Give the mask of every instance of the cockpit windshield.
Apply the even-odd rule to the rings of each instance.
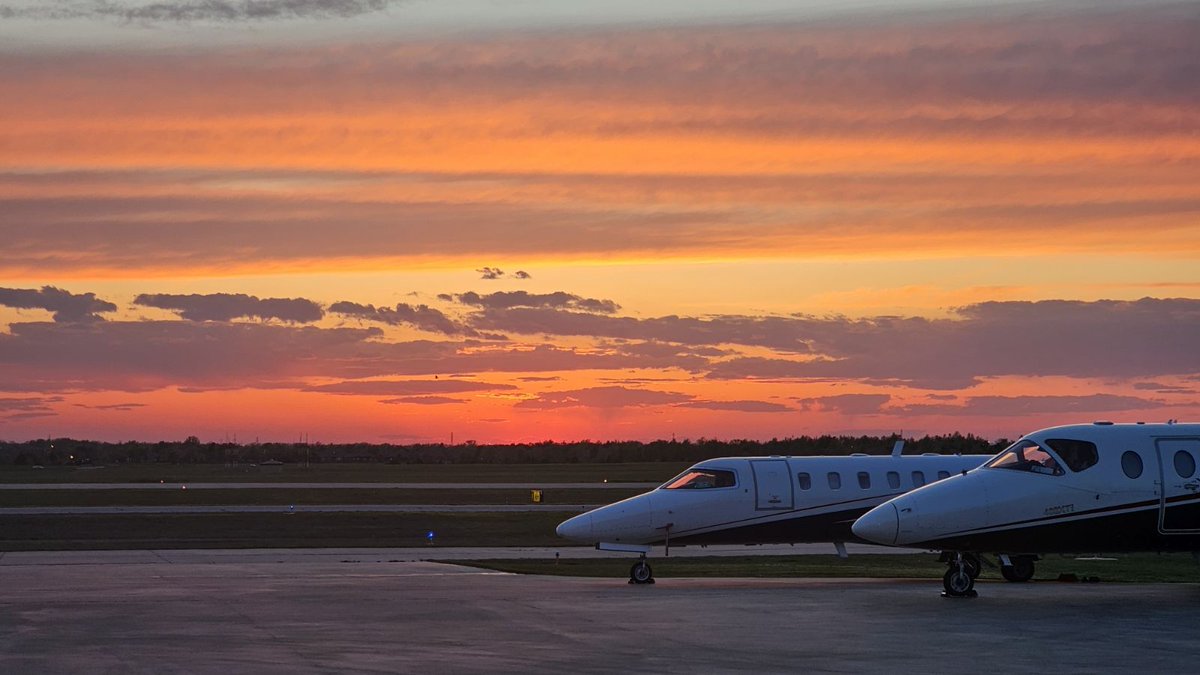
[[[1055,457],[1036,443],[1028,439],[1024,439],[1017,442],[985,464],[986,468],[1007,469],[1059,476],[1065,473]]]
[[[731,487],[736,486],[736,477],[733,471],[713,469],[692,468],[662,486],[663,489],[701,489]]]

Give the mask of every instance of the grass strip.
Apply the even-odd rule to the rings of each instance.
[[[433,504],[452,505],[475,504],[486,505],[531,504],[530,491],[521,489],[482,489],[466,487],[460,489],[430,489],[408,490],[396,488],[386,489],[274,489],[68,490],[0,490],[0,507],[52,506],[57,507],[137,506],[289,505],[320,505]],[[556,505],[605,504],[638,494],[644,490],[614,489],[543,489],[541,503],[550,510]]]
[[[216,464],[179,465],[162,463],[117,465],[101,467],[50,466],[41,469],[9,465],[0,466],[0,483],[45,483],[164,482],[173,483],[206,482],[391,482],[529,483],[580,482],[664,482],[691,464],[675,462],[638,462],[632,463],[574,464],[315,464],[308,466],[293,464],[270,467],[243,465],[228,466]]]
[[[464,546],[561,546],[553,528],[567,515],[560,512],[500,513],[295,513],[161,514],[52,516],[0,516],[0,551],[231,548],[294,548]],[[428,543],[427,532],[434,531],[433,545]]]

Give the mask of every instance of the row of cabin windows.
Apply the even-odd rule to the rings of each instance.
[[[827,480],[829,488],[833,490],[839,490],[842,486],[842,478],[840,472],[827,472]],[[901,478],[899,472],[889,471],[886,475],[887,484],[892,489],[901,489]],[[812,486],[812,476],[806,472],[802,472],[797,475],[799,488],[803,490],[810,490]],[[856,474],[860,488],[865,490],[871,488],[871,473],[863,471]],[[911,478],[913,488],[920,487],[926,484],[926,479],[923,471],[912,471]],[[949,471],[941,470],[937,472],[937,481],[950,477]]]
[[[1195,458],[1191,453],[1185,450],[1179,450],[1174,455],[1173,460],[1174,468],[1178,476],[1185,479],[1193,477],[1196,473],[1197,466]],[[1138,479],[1144,471],[1144,464],[1140,454],[1134,451],[1127,451],[1122,454],[1121,463],[1123,472],[1131,479]]]

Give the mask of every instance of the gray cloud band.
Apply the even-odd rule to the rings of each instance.
[[[0,5],[0,18],[44,20],[111,19],[128,22],[149,23],[230,22],[262,21],[305,18],[346,18],[379,11],[393,4],[399,4],[398,0],[169,0],[151,3],[115,0],[53,0],[32,5]]]

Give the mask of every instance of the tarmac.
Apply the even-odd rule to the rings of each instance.
[[[257,551],[205,561],[120,559],[79,564],[71,555],[46,553],[35,559],[7,553],[0,564],[0,672],[13,673],[522,673],[921,672],[1192,672],[1195,668],[1195,632],[1200,623],[1200,584],[978,584],[978,599],[940,598],[940,584],[926,580],[663,579],[651,586],[628,585],[624,580],[510,575],[439,563],[368,561],[343,550],[344,562],[305,557],[265,563]]]
[[[584,559],[607,558],[635,561],[638,555],[625,552],[601,551],[589,546],[529,547],[452,547],[430,545],[421,547],[363,548],[247,549],[90,550],[86,551],[22,551],[0,552],[0,566],[151,564],[185,565],[190,564],[304,563],[385,563],[431,561],[503,559]],[[743,546],[733,545],[672,547],[670,555],[675,557],[834,554],[833,544],[815,544]],[[918,550],[864,544],[846,543],[849,555],[877,554],[922,553]],[[655,548],[652,560],[662,556],[662,548]],[[614,567],[618,574],[625,568]]]

